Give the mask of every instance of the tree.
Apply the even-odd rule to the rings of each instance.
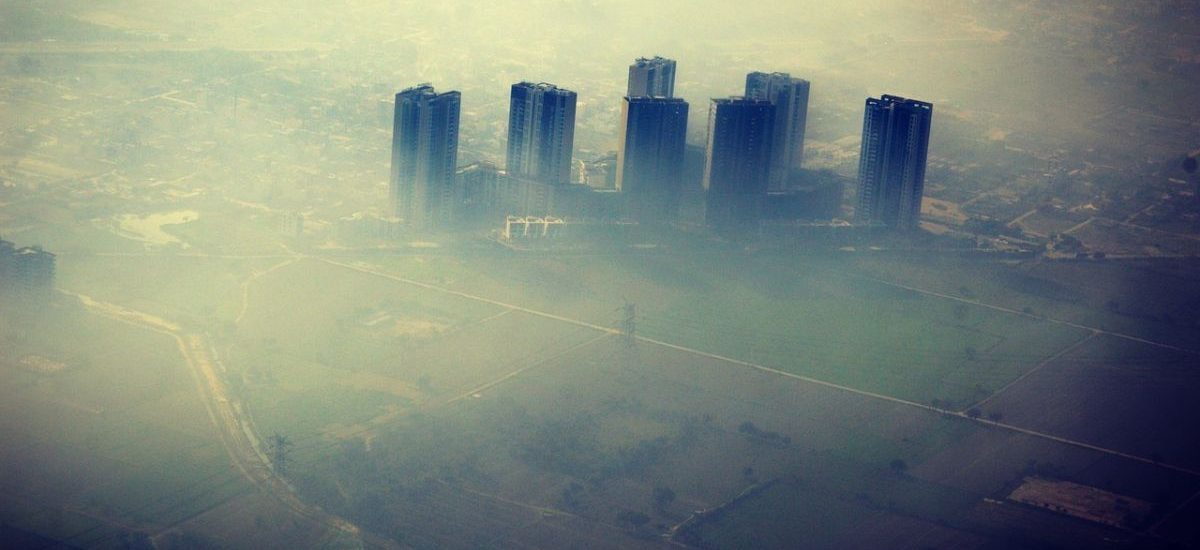
[[[650,517],[643,513],[639,512],[626,510],[617,515],[618,520],[628,523],[635,527],[640,527],[649,522]]]
[[[953,308],[953,315],[956,321],[961,323],[966,320],[969,311],[967,305],[962,303],[957,303]]]
[[[889,465],[893,472],[899,474],[903,474],[907,471],[908,465],[903,459],[897,458],[891,461]]]
[[[667,487],[658,487],[653,490],[653,496],[656,506],[661,509],[667,507],[675,500],[676,496],[675,492],[671,489]]]

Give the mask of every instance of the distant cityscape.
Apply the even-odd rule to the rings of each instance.
[[[550,225],[631,223],[651,227],[675,224],[706,228],[719,236],[732,238],[760,233],[764,224],[801,222],[897,230],[914,230],[919,220],[932,116],[932,104],[891,95],[866,99],[853,225],[839,220],[845,183],[840,177],[825,177],[803,169],[810,82],[784,73],[751,72],[746,77],[744,95],[710,100],[705,146],[696,153],[686,144],[689,103],[674,95],[676,61],[658,56],[637,59],[629,66],[627,93],[622,99],[616,155],[583,162],[573,158],[577,93],[549,83],[520,82],[511,86],[505,165],[481,162],[457,166],[461,101],[459,91],[438,92],[428,82],[403,90],[395,95],[387,220],[379,220],[384,227],[426,230],[505,227],[502,236],[512,238],[511,225],[515,219],[527,235],[530,222],[543,225],[542,236]],[[700,205],[683,212],[688,198]]]
[[[1049,0],[764,3],[549,0],[529,2],[160,2],[0,2],[0,400],[1,404],[0,548],[596,548],[602,550],[704,548],[1200,548],[1200,370],[1200,78],[1200,1],[1068,2]]]

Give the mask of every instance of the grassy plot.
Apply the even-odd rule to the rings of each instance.
[[[58,263],[58,285],[62,288],[88,295],[98,300],[119,304],[187,325],[204,327],[214,332],[227,330],[239,314],[243,297],[242,284],[254,274],[265,271],[285,260],[278,259],[226,259],[184,256],[97,256],[81,255],[61,258]]]
[[[1200,373],[1196,369],[1196,357],[1190,354],[1105,335],[1101,335],[1049,364],[989,403],[989,407],[1003,412],[1006,419],[1011,423],[1195,469],[1200,468],[1200,450],[1194,442],[1194,423],[1200,413],[1195,397],[1200,388]]]
[[[941,536],[957,548],[979,543],[983,538],[938,525],[947,522],[946,517],[969,510],[975,499],[909,478],[881,475],[871,470],[857,478],[859,491],[848,493],[854,488],[836,484],[831,491],[826,480],[794,480],[773,482],[686,526],[678,538],[686,543],[703,548],[795,548],[800,541],[805,547],[822,548],[846,547],[851,540],[870,546],[875,545],[893,548],[920,548],[919,539],[933,531],[942,531]],[[863,540],[861,528],[884,522],[895,523],[876,540]]]
[[[929,258],[918,261],[861,259],[856,262],[860,273],[901,284],[1067,321],[1192,349],[1200,349],[1200,307],[1200,284],[1194,259],[1175,259],[1073,262],[1063,261],[1011,264],[1002,264],[946,258]]]
[[[971,545],[998,535],[967,515],[986,496],[998,497],[1033,464],[1062,478],[1099,486],[1104,479],[1157,478],[1145,472],[1130,473],[1128,461],[1106,465],[1095,453],[819,386],[644,342],[630,349],[611,336],[572,350],[597,333],[568,324],[483,304],[340,267],[306,261],[262,277],[244,323],[248,336],[235,347],[231,365],[275,371],[264,379],[248,376],[247,395],[259,422],[297,430],[293,477],[305,495],[375,530],[419,544],[511,540],[522,543],[537,535],[534,528],[509,529],[487,519],[532,508],[578,515],[583,524],[653,539],[692,512],[725,504],[750,485],[772,479],[800,480],[810,495],[798,503],[814,514],[841,506],[862,513],[862,529],[848,529],[814,518],[826,540],[877,546],[901,533],[923,532],[950,545]],[[771,287],[760,280],[780,277],[770,271],[731,283],[693,275],[689,291],[664,292],[651,304],[689,308],[676,327],[746,325],[777,340],[760,361],[787,360],[796,346],[785,321],[809,314],[832,321],[813,325],[805,343],[830,357],[851,340],[836,324],[862,321],[885,334],[885,344],[869,353],[885,356],[906,339],[937,335],[942,347],[978,342],[975,362],[994,365],[1002,373],[989,380],[999,386],[1022,372],[1000,364],[1020,360],[1025,369],[1061,349],[1049,344],[1065,335],[1036,320],[972,307],[962,313],[951,303],[879,287],[820,281],[815,275]],[[955,388],[950,365],[922,365],[920,352],[896,358],[918,382],[903,386],[902,377],[860,360],[856,370],[827,373],[916,393],[923,388]],[[586,289],[557,302],[556,313],[593,312],[622,286],[611,276],[627,266],[574,266],[589,275],[562,284]],[[749,311],[731,319],[705,314],[702,288],[722,288],[732,310]],[[380,329],[403,316],[407,325],[446,325],[423,334]],[[495,277],[495,271],[453,271],[453,260],[439,258],[441,269],[478,280]],[[737,338],[707,336],[697,330],[698,346],[735,347]],[[323,341],[355,343],[324,359],[318,353]],[[781,541],[790,538],[786,521],[758,533]],[[529,291],[496,282],[487,288],[510,298]],[[638,278],[640,293],[655,294],[654,277]],[[655,328],[651,310],[638,325],[642,332]],[[559,533],[563,541],[578,541],[579,531]],[[978,390],[966,388],[958,399],[977,398]],[[670,489],[674,498],[659,500],[658,489]],[[939,353],[935,343],[925,343],[927,356]],[[1181,497],[1166,494],[1159,502],[1174,502]],[[919,318],[939,317],[913,329]],[[363,409],[345,405],[362,397]],[[478,388],[479,397],[459,392]]]
[[[305,476],[322,469],[337,456],[343,443],[358,444],[372,440],[380,429],[399,418],[463,395],[581,344],[596,335],[593,331],[466,299],[430,291],[374,275],[313,260],[300,261],[257,279],[236,342],[228,351],[226,363],[232,369],[231,384],[247,404],[261,435],[286,435],[294,444],[290,462],[296,466],[296,475]]]
[[[446,257],[388,259],[381,262],[389,272],[607,326],[616,326],[624,302],[637,303],[638,334],[787,371],[900,398],[960,409],[985,397],[1087,333],[1080,330],[888,287],[829,271],[847,267],[834,260],[785,260],[716,253],[693,258],[678,256],[576,257],[513,257],[483,255],[456,260]]]
[[[113,209],[119,211],[120,205],[98,198],[93,211],[86,212],[70,209],[59,203],[39,198],[33,198],[29,200],[6,204],[4,216],[0,220],[0,229],[8,240],[30,245],[39,245],[57,254],[79,254],[99,251],[118,253],[137,253],[146,251],[144,243],[118,235],[105,226],[105,219]]]
[[[261,211],[237,207],[228,203],[214,201],[206,206],[198,219],[182,224],[164,226],[163,230],[187,243],[192,251],[227,254],[277,254],[285,251],[279,244],[288,241],[279,232],[278,227],[283,213]]]
[[[989,394],[1081,336],[1083,331],[1041,323],[1029,319],[854,280],[839,279],[821,271],[798,276],[787,295],[760,287],[727,285],[724,292],[680,301],[664,312],[648,312],[642,333],[656,338],[798,374],[913,401],[959,409]]]
[[[5,524],[70,544],[84,546],[106,546],[130,536],[129,531],[170,525],[204,511],[250,489],[248,484],[231,467],[171,337],[90,315],[76,306],[60,307],[38,319],[3,327],[4,355],[0,359],[3,417],[0,427],[5,441],[0,489],[7,504],[3,517]],[[35,354],[62,365],[53,371],[31,369],[20,359]]]

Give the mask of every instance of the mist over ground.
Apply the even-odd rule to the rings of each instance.
[[[1200,206],[1195,159],[1200,153],[1200,8],[1186,0],[1141,1],[665,2],[540,0],[522,2],[41,0],[0,2],[0,475],[0,546],[7,548],[485,547],[588,548],[1190,548],[1200,544],[1200,450],[1194,438],[1200,380]],[[705,145],[710,99],[741,94],[748,71],[787,72],[812,83],[804,166],[810,173],[845,187],[830,222],[769,227],[743,239],[715,236],[687,218],[665,230],[581,224],[560,241],[517,246],[500,241],[503,218],[445,231],[385,228],[394,93],[420,82],[463,92],[458,163],[504,162],[511,84],[546,81],[578,92],[574,162],[586,165],[615,151],[628,64],[654,54],[678,60],[676,94],[689,102],[688,144]],[[864,99],[885,93],[933,102],[934,114],[920,230],[907,234],[853,233],[835,220],[853,219]],[[8,264],[53,253],[53,276]],[[697,178],[686,183],[685,211],[703,199]]]

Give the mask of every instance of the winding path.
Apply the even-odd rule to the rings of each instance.
[[[150,314],[94,299],[88,296],[60,289],[62,293],[76,298],[90,311],[98,315],[172,337],[187,365],[210,419],[218,430],[219,437],[234,466],[244,477],[261,490],[276,497],[281,503],[300,517],[321,524],[359,539],[369,548],[400,548],[398,544],[360,529],[351,523],[299,498],[293,487],[274,470],[239,403],[231,399],[226,385],[218,372],[219,364],[212,346],[202,334],[185,331],[180,325]]]

